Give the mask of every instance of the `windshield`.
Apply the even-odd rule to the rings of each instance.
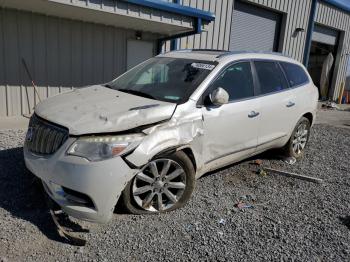
[[[120,91],[154,99],[164,101],[180,104],[186,102],[194,91],[213,69],[216,65],[216,63],[207,61],[199,61],[191,59],[167,58],[153,58],[137,66],[123,75],[109,83],[106,86]]]

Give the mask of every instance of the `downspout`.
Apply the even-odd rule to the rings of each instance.
[[[316,11],[317,5],[318,0],[312,0],[311,8],[310,13],[308,25],[306,40],[304,52],[303,65],[307,68],[309,63],[309,59],[312,41],[312,35],[314,28],[314,24]]]
[[[172,51],[177,49],[177,39],[172,39],[170,43],[170,50]],[[173,0],[173,3],[178,4],[180,4],[180,0]]]
[[[197,19],[195,22],[194,30],[193,30],[189,32],[179,34],[164,38],[158,39],[157,44],[157,54],[160,54],[161,52],[163,42],[166,41],[170,40],[173,41],[179,38],[192,35],[194,34],[198,34],[202,32],[202,20],[201,18],[197,18]]]

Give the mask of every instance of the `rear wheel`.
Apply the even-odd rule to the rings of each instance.
[[[170,211],[183,206],[189,200],[194,188],[195,182],[195,172],[191,161],[184,152],[179,151],[171,155],[160,157],[151,161],[143,167],[139,173],[128,183],[123,193],[123,201],[124,205],[128,211],[134,214],[144,214]]]
[[[308,142],[310,133],[310,122],[307,118],[303,117],[298,121],[298,122],[292,134],[290,139],[284,148],[285,155],[289,157],[294,157],[297,159],[301,158],[304,152],[304,150]]]

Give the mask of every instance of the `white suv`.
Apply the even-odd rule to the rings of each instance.
[[[29,170],[41,179],[47,193],[69,215],[82,219],[97,222],[108,222],[119,199],[130,212],[137,214],[168,211],[181,207],[189,200],[195,185],[195,180],[207,172],[230,164],[272,148],[283,148],[286,155],[300,158],[308,140],[311,126],[314,121],[317,106],[318,92],[304,66],[292,59],[278,54],[250,53],[239,53],[199,50],[183,50],[160,55],[144,62],[107,84],[91,86],[55,96],[44,101],[37,106],[29,125],[24,148],[25,163]]]

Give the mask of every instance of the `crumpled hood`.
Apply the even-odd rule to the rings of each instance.
[[[79,89],[49,98],[38,104],[35,109],[35,113],[39,116],[51,122],[67,127],[71,135],[76,135],[125,131],[140,126],[154,123],[165,120],[170,119],[176,107],[176,104],[154,100],[122,92],[98,85]]]

